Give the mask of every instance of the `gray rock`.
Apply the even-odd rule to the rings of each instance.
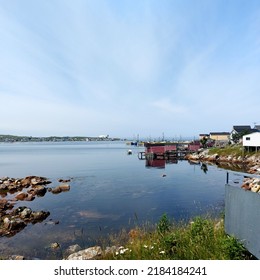
[[[50,245],[51,250],[52,249],[56,249],[60,248],[60,244],[56,242],[52,243]]]
[[[102,250],[100,246],[95,246],[77,252],[72,254],[67,257],[67,260],[92,260],[98,258],[101,254],[102,256]]]
[[[13,255],[8,258],[10,260],[25,260],[25,257],[21,255]]]
[[[30,216],[32,212],[33,211],[29,208],[25,208],[20,214],[20,217],[23,219],[30,217]]]
[[[82,248],[77,244],[75,244],[70,246],[66,249],[65,254],[68,256],[77,252],[81,250]]]

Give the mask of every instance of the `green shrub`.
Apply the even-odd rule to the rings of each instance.
[[[166,214],[163,214],[157,226],[157,230],[160,234],[164,234],[170,230],[170,222]]]

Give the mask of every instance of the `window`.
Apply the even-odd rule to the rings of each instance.
[[[247,139],[249,142],[250,138],[251,137],[246,137],[246,141]]]

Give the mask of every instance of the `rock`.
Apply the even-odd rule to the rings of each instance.
[[[258,192],[260,189],[260,185],[256,184],[253,184],[251,188],[251,191],[254,192]]]
[[[102,250],[100,246],[94,246],[96,247],[91,247],[84,250],[79,251],[68,256],[67,259],[68,260],[90,260],[97,259],[98,257],[102,255]]]
[[[105,255],[114,254],[118,251],[118,247],[114,246],[110,247],[106,247],[105,251]]]
[[[10,260],[25,260],[25,257],[21,255],[13,255],[8,258]]]
[[[60,244],[56,242],[52,243],[50,245],[51,250],[52,249],[56,249],[60,248]]]
[[[51,183],[47,178],[38,176],[28,176],[24,178],[20,181],[20,184],[24,187],[26,187],[38,185],[45,185]]]
[[[22,230],[25,226],[26,228],[26,223],[25,225],[24,221],[17,219],[11,219],[10,222],[8,229],[8,230],[13,231],[18,231]]]
[[[8,184],[8,191],[11,193],[17,192],[18,188],[19,187],[14,184],[10,184],[9,186]]]
[[[20,216],[22,219],[29,218],[32,212],[33,211],[29,208],[25,208],[21,213],[20,211]]]
[[[44,186],[40,185],[36,185],[38,186],[33,187],[32,192],[33,195],[40,196],[42,197],[46,194],[47,190]]]
[[[62,192],[62,189],[61,191],[60,186],[58,186],[54,188],[50,191],[54,194],[57,194]]]
[[[3,222],[4,228],[8,229],[10,227],[11,221],[8,217],[5,217],[3,220]]]
[[[63,191],[69,191],[70,189],[70,185],[68,184],[63,184],[59,186],[60,190]]]
[[[33,178],[30,180],[31,184],[32,185],[36,185],[40,182],[35,178]]]
[[[62,192],[69,191],[70,189],[70,185],[68,184],[62,184],[56,187],[51,190],[53,194],[57,194]]]
[[[69,179],[59,179],[58,182],[62,183],[66,183],[72,181]]]
[[[247,182],[245,183],[241,186],[242,189],[247,190],[251,190],[251,185]]]
[[[3,177],[0,179],[2,182],[8,180],[10,178],[8,177]]]
[[[4,191],[8,189],[8,186],[6,184],[2,183],[0,185],[0,191]]]
[[[36,212],[32,212],[31,215],[32,222],[36,222],[45,220],[50,214],[50,212],[46,211],[48,212],[42,211],[38,211]]]
[[[70,246],[66,249],[65,254],[66,255],[68,256],[79,251],[82,249],[78,244],[75,244]]]
[[[25,177],[27,178],[21,179],[20,184],[24,187],[29,187],[31,184],[31,179],[29,177]]]
[[[13,205],[9,203],[6,199],[0,199],[0,210],[3,211],[13,208]]]
[[[27,196],[28,198],[28,194],[23,192],[22,192],[18,194],[14,197],[18,200],[24,200]]]

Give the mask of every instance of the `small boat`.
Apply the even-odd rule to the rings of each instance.
[[[127,152],[128,155],[131,155],[132,154],[132,150],[129,149]]]

